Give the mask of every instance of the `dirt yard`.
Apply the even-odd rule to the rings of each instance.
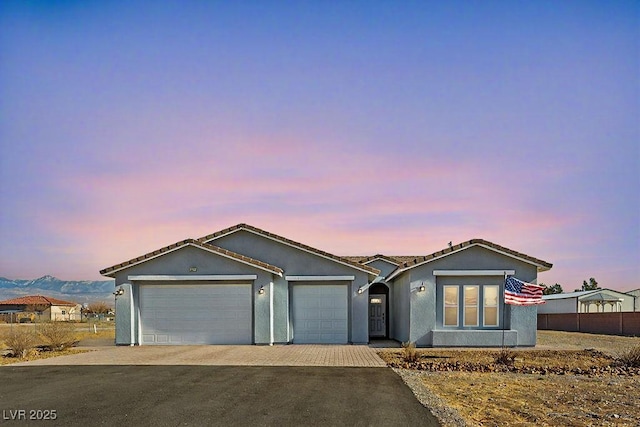
[[[44,340],[39,335],[39,330],[40,324],[35,323],[33,324],[0,324],[0,365],[5,365],[25,361],[36,360],[89,351],[81,348],[68,348],[61,351],[40,351],[34,348],[30,350],[24,358],[10,357],[2,337],[13,331],[21,331],[27,333],[32,333],[36,337],[35,346],[44,344]],[[115,340],[115,328],[112,322],[108,323],[104,323],[97,324],[94,330],[93,324],[83,323],[74,324],[74,339],[79,347],[91,347],[95,345],[104,345],[101,343]]]
[[[417,361],[406,363],[401,349],[385,349],[380,352],[381,357],[400,374],[421,401],[431,408],[444,425],[499,426],[505,425],[540,426],[584,426],[597,425],[640,426],[640,368],[629,368],[620,363],[619,356],[640,344],[640,338],[621,337],[549,331],[538,331],[538,346],[534,349],[520,349],[505,353],[499,350],[453,349],[431,349],[417,350]],[[506,364],[496,363],[496,358],[502,354],[508,356]]]

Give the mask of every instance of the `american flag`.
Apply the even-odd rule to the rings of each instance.
[[[506,304],[517,305],[533,305],[544,304],[545,302],[542,298],[544,287],[537,285],[524,282],[513,277],[508,277],[505,282],[505,287],[504,298]]]

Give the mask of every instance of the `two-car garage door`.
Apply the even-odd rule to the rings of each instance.
[[[191,284],[167,285],[140,285],[140,316],[142,344],[252,344],[252,314],[251,285],[223,284],[217,285]]]
[[[348,342],[348,287],[344,285],[321,285],[293,285],[292,300],[293,339],[293,343],[321,343],[344,344]]]
[[[166,344],[252,344],[252,300],[251,285],[225,284],[208,285],[183,283],[185,284],[140,285],[139,297],[141,340],[141,345]],[[348,342],[348,285],[307,285],[297,284],[292,286],[292,303],[293,343],[322,343],[343,344]]]

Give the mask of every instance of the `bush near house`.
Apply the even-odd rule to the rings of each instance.
[[[11,351],[10,355],[19,358],[23,358],[27,356],[30,350],[34,349],[39,339],[32,329],[16,328],[15,329],[5,332],[0,339],[0,341],[4,343],[5,347]]]
[[[73,346],[77,342],[75,326],[73,324],[64,322],[51,322],[49,323],[45,323],[40,326],[40,334],[50,350],[58,351]]]

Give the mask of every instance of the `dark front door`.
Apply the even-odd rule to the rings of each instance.
[[[386,337],[386,295],[378,294],[369,294],[369,337]]]

